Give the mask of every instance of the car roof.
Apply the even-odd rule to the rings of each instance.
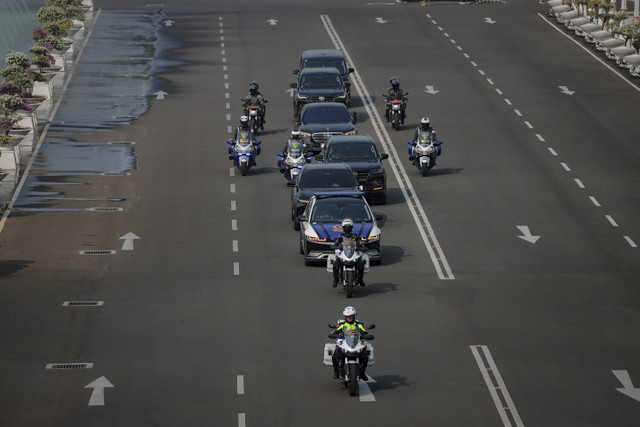
[[[302,56],[303,59],[322,56],[327,57],[335,57],[344,58],[344,54],[342,51],[335,49],[312,49],[303,51]]]
[[[300,74],[339,74],[338,70],[334,67],[305,67],[305,68],[301,70]]]
[[[320,170],[324,171],[331,170],[339,170],[339,169],[351,171],[351,167],[345,163],[334,163],[330,164],[318,163],[309,163],[304,165],[303,170],[306,171],[315,171]]]
[[[332,143],[330,144],[341,143],[371,143],[375,144],[375,142],[370,136],[366,135],[334,135],[329,138],[327,144]]]
[[[317,109],[324,108],[333,107],[348,110],[344,103],[337,102],[315,102],[307,104],[303,107],[303,111],[307,109],[314,108],[312,109],[319,108]]]
[[[339,192],[335,193],[329,192],[318,192],[312,196],[318,200],[335,199],[353,199],[365,201],[364,193],[360,192]]]

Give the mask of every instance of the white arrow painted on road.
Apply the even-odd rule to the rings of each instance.
[[[435,90],[434,87],[434,86],[429,85],[425,85],[425,92],[431,94],[435,94],[439,92],[439,90]]]
[[[164,20],[164,25],[168,27],[174,26],[172,25],[176,22],[172,20],[166,20],[165,22]]]
[[[123,246],[122,246],[121,250],[126,250],[133,251],[134,249],[134,240],[142,239],[140,237],[131,232],[128,233],[119,238],[120,240],[124,240]]]
[[[385,23],[389,21],[385,20],[383,19],[385,18],[379,17],[374,18],[376,19],[376,23],[384,24]]]
[[[284,92],[289,92],[290,96],[293,97],[294,95],[295,89],[291,88],[289,89],[288,89]]]
[[[640,388],[635,388],[632,383],[631,379],[627,370],[612,370],[613,374],[618,378],[623,387],[621,388],[617,388],[616,390],[628,396],[635,400],[640,401]]]
[[[159,100],[164,100],[165,95],[167,95],[169,94],[163,91],[159,91],[153,94],[156,95],[156,99]]]
[[[278,21],[277,19],[270,19],[266,21],[270,24],[268,25],[277,25]]]
[[[485,17],[485,22],[489,24],[493,24],[497,22],[498,21],[496,21],[489,17]]]
[[[558,86],[563,94],[572,95],[576,92],[574,91],[570,91],[567,86]]]
[[[534,244],[538,241],[541,236],[533,236],[530,231],[529,227],[525,225],[520,225],[522,226],[516,226],[523,235],[518,237],[530,243]]]
[[[102,376],[83,388],[91,388],[93,389],[88,406],[105,406],[104,397],[104,388],[113,388],[114,386],[106,377]]]
[[[369,383],[377,383],[372,377],[369,377],[368,381],[358,381],[359,391],[359,396],[360,402],[375,402],[376,400],[368,384]]]

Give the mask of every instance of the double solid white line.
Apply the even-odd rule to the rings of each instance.
[[[377,111],[373,106],[373,102],[357,70],[353,61],[327,15],[321,15],[322,22],[335,47],[343,52],[347,60],[356,70],[352,75],[352,84],[361,96],[367,112],[368,113],[381,144],[389,154],[389,162],[391,166],[427,250],[431,258],[440,280],[451,280],[455,279],[442,249],[437,239],[420,201],[403,166],[399,162],[399,156],[384,125]]]

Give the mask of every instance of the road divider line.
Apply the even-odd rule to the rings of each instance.
[[[230,193],[236,193],[236,185],[235,183],[231,183],[230,186]]]
[[[237,219],[232,219],[231,223],[232,225],[231,224],[232,231],[236,231],[238,230]]]
[[[359,402],[375,402],[376,400],[374,395],[369,386],[370,383],[377,383],[371,376],[368,381],[362,381],[362,380],[358,382],[359,392]]]
[[[609,215],[605,215],[605,217],[610,223],[613,227],[618,227],[618,225],[614,219]]]
[[[569,166],[566,163],[562,162],[561,161],[561,166],[566,170],[564,171],[570,172],[571,170]]]
[[[533,127],[529,121],[526,121],[524,122],[526,126],[530,129],[533,129]]]
[[[236,276],[240,274],[239,269],[239,262],[234,262],[233,266],[234,274]]]
[[[238,375],[237,378],[237,394],[239,395],[243,395],[245,394],[244,383],[244,376],[242,375]]]
[[[512,104],[510,100],[506,98],[504,100],[507,105],[511,106]]]
[[[237,209],[237,204],[235,200],[232,200],[231,203],[231,207],[230,205],[231,211],[236,211]]]
[[[520,117],[522,117],[522,113],[517,109],[514,109],[515,114]]]
[[[600,203],[597,200],[594,196],[589,196],[589,198],[596,207],[601,207]]]
[[[506,386],[495,363],[487,346],[481,345],[470,346],[471,350],[495,404],[501,419],[505,427],[510,427],[514,426],[521,427],[525,427],[510,396]]]
[[[624,238],[629,244],[631,247],[636,248],[637,248],[637,246],[635,242],[628,236],[625,235]]]
[[[232,248],[233,252],[238,252],[239,249],[238,244],[238,240],[233,240],[232,243]]]
[[[238,416],[238,427],[246,427],[246,417],[245,413],[239,413]]]
[[[539,134],[535,134],[537,138],[538,138],[540,142],[545,142],[545,139]]]
[[[503,95],[503,92],[498,88],[495,89],[496,91],[499,95]]]
[[[557,152],[551,147],[548,147],[548,151],[554,156],[558,156]]]
[[[580,179],[576,178],[574,180],[578,186],[579,188],[584,189],[586,188],[584,184],[582,183]]]
[[[335,47],[343,52],[347,60],[356,70],[353,74],[352,84],[361,96],[366,110],[381,144],[389,155],[389,162],[424,243],[440,279],[445,280],[451,280],[455,279],[444,253],[437,239],[422,205],[404,168],[399,161],[400,158],[395,148],[378,112],[373,106],[373,101],[364,83],[359,74],[358,69],[327,15],[322,14],[321,19]]]

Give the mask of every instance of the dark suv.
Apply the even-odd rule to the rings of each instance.
[[[342,79],[338,71],[331,66],[326,68],[304,68],[299,74],[298,82],[290,85],[295,90],[293,99],[294,115],[297,116],[304,105],[313,102],[339,102],[347,104],[347,93]]]
[[[295,181],[286,184],[292,188],[291,195],[291,216],[294,223],[294,229],[299,230],[299,226],[298,216],[302,215],[307,204],[314,194],[322,192],[340,193],[345,192],[355,192],[360,191],[353,172],[349,166],[343,163],[336,163],[334,164],[306,164]]]
[[[299,117],[299,129],[307,151],[320,152],[328,139],[334,135],[351,135],[357,133],[354,123],[356,122],[356,115],[351,116],[344,104],[333,102],[319,102],[317,103],[310,103],[303,107]]]
[[[333,67],[339,72],[347,92],[347,106],[350,107],[351,95],[351,84],[349,80],[349,74],[353,73],[354,69],[348,67],[343,52],[335,49],[316,49],[312,50],[307,50],[303,52],[300,60],[299,69],[294,70],[294,74],[298,74],[302,70],[309,67]]]
[[[319,161],[325,163],[347,163],[357,175],[358,184],[362,186],[364,192],[368,199],[382,204],[386,203],[386,174],[382,160],[389,158],[388,154],[379,152],[373,139],[368,136],[352,135],[354,136],[332,136],[325,145],[323,151],[315,158]]]

